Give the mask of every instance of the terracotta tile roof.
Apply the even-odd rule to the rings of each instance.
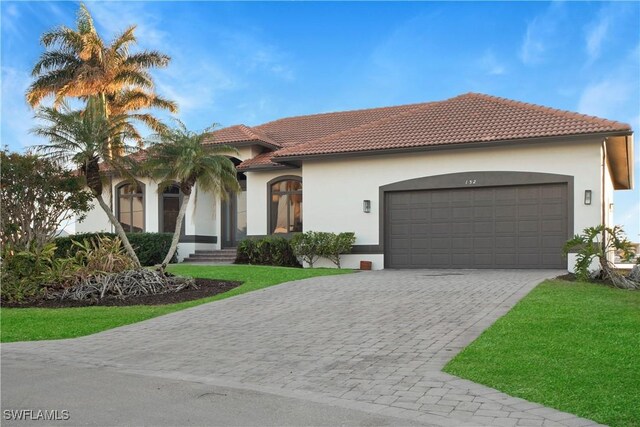
[[[272,161],[275,152],[266,152],[258,155],[253,158],[244,161],[237,166],[237,170],[260,169],[273,169],[285,167],[284,165]]]
[[[138,149],[138,150],[132,153],[127,155],[126,157],[129,157],[133,162],[138,163],[142,162],[147,159],[148,153],[146,149]],[[101,171],[107,172],[111,171],[111,169],[108,165],[103,162],[102,162],[98,164]]]
[[[238,125],[212,132],[209,143],[228,143],[259,141],[275,151],[262,154],[241,164],[238,169],[265,168],[279,167],[278,161],[291,157],[434,146],[463,143],[476,143],[546,137],[601,133],[630,132],[631,128],[627,124],[595,117],[477,93],[468,93],[443,101],[284,118],[253,127]]]
[[[228,144],[246,142],[251,142],[262,143],[276,149],[281,148],[282,146],[263,133],[259,128],[251,128],[245,125],[240,124],[217,130],[209,134],[204,140],[204,144]]]
[[[286,147],[311,141],[387,117],[393,116],[422,104],[409,105],[327,113],[292,117],[280,119],[250,128],[244,125],[238,125],[225,128],[212,132],[206,143],[212,143],[229,144],[240,141],[251,140],[243,136],[242,132],[251,131],[255,134],[267,138],[282,147]]]
[[[470,93],[439,102],[424,104],[397,115],[372,122],[306,143],[285,148],[276,152],[274,159],[298,156],[432,146],[451,144],[513,140],[532,138],[613,132],[627,132],[631,130],[630,126],[623,123],[486,95]]]

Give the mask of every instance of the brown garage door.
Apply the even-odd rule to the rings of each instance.
[[[561,268],[567,265],[561,254],[561,248],[567,237],[567,184],[562,184],[534,185],[391,192],[385,194],[385,265],[391,268]]]

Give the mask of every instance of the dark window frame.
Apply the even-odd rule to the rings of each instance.
[[[274,233],[273,232],[275,224],[272,222],[277,219],[272,216],[271,211],[272,196],[275,194],[278,195],[287,195],[300,194],[304,200],[303,192],[304,190],[302,179],[302,177],[295,175],[282,175],[284,176],[279,176],[267,182],[267,227],[268,225],[267,235],[271,235],[286,236],[295,234],[300,232]],[[298,191],[273,191],[272,188],[274,184],[284,181],[295,181],[299,182],[302,188]],[[301,216],[301,226],[303,229],[303,220]],[[290,218],[288,217],[286,222],[290,223]],[[287,214],[289,217],[289,210]]]
[[[179,210],[182,205],[184,197],[184,195],[180,189],[179,184],[176,182],[171,186],[161,192],[158,193],[158,233],[164,233],[164,201],[165,197],[175,198],[179,198]],[[180,192],[177,194],[165,193],[166,190],[172,187],[177,187]],[[185,236],[185,220],[183,217],[181,232],[181,236]],[[175,233],[172,231],[168,233]]]
[[[136,180],[135,183],[140,189],[140,193],[131,193],[123,195],[129,199],[130,209],[129,215],[131,223],[129,224],[123,224],[120,217],[121,189],[134,184],[131,182],[126,181],[119,184],[115,187],[115,212],[116,218],[126,232],[132,233],[133,232],[146,232],[146,187],[144,183]],[[139,194],[142,196],[142,231],[135,231],[133,228],[133,198]]]

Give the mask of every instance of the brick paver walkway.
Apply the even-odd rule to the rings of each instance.
[[[512,397],[481,385],[440,372],[444,364],[541,281],[561,272],[539,271],[418,270],[410,271],[385,271],[316,278],[284,284],[86,337],[71,340],[4,344],[1,357],[78,365],[251,389],[440,425],[579,426],[596,424],[591,421]]]

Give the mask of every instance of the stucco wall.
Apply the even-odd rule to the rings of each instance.
[[[375,245],[380,242],[379,229],[379,186],[414,178],[468,171],[509,171],[536,172],[569,175],[574,177],[574,232],[600,223],[602,193],[600,140],[586,140],[571,143],[561,142],[542,145],[527,145],[444,150],[419,153],[352,157],[326,161],[318,160],[305,162],[302,169],[303,183],[303,230],[339,232],[344,231],[355,231],[357,245]],[[249,234],[265,234],[267,217],[266,210],[266,182],[279,175],[292,174],[289,170],[265,173],[258,172],[249,174]],[[383,268],[383,258],[377,255],[352,255],[345,258],[345,266],[356,267],[361,259],[372,260],[375,268]],[[584,192],[587,188],[593,192],[593,204],[584,206]],[[362,207],[363,200],[371,200],[371,213],[364,213]]]
[[[215,197],[209,193],[194,189],[185,214],[185,227],[183,235],[219,236],[219,227],[217,219],[219,207]],[[145,232],[159,232],[159,211],[160,207],[157,183],[147,177],[138,180],[144,185],[145,215]],[[87,214],[87,218],[81,223],[76,223],[76,233],[104,231],[112,232],[115,230],[104,212],[96,202],[95,207]],[[215,244],[209,243],[188,243],[180,242],[178,249],[178,258],[181,260],[198,249],[205,249],[210,250],[218,248],[219,242]],[[111,199],[111,193],[108,183],[104,190],[104,199],[108,204],[110,199],[115,211],[116,201]],[[119,178],[112,181],[113,194],[115,194],[115,189],[125,181]]]

